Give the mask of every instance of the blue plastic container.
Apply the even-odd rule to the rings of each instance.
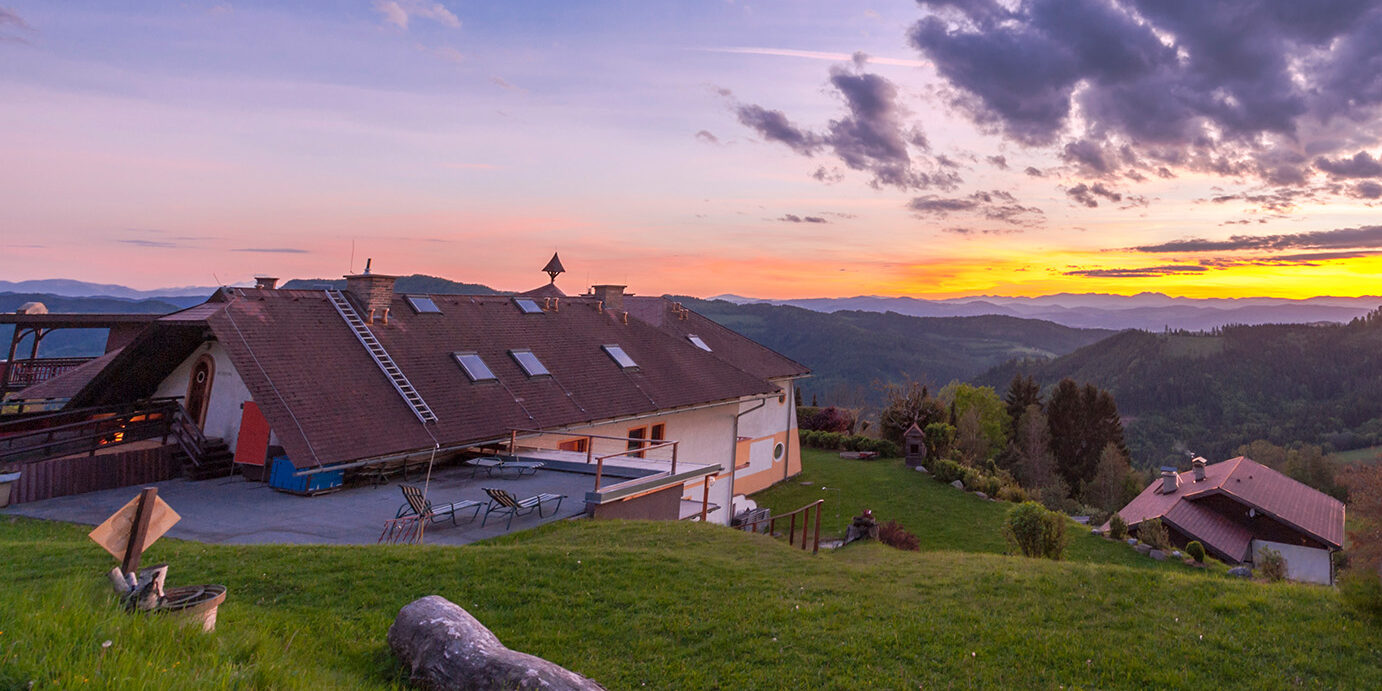
[[[269,484],[272,488],[287,492],[308,495],[336,489],[343,485],[344,470],[337,470],[324,472],[303,476],[295,476],[296,469],[286,456],[276,456],[270,460],[271,468]]]

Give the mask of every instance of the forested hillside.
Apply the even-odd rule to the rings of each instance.
[[[724,301],[675,298],[692,309],[812,368],[813,376],[802,383],[808,402],[812,394],[819,396],[822,404],[855,405],[881,402],[883,394],[873,383],[901,382],[909,378],[939,387],[953,380],[970,380],[992,367],[1014,358],[1055,357],[1095,342],[1113,333],[1106,330],[1069,328],[1050,322],[995,315],[971,317],[921,318],[897,314],[857,311],[817,312],[795,307],[760,304],[738,305]]]
[[[1344,325],[1269,325],[1228,327],[1204,334],[1127,331],[1048,362],[1010,362],[979,377],[981,383],[1004,387],[1016,373],[1031,374],[1045,387],[1067,376],[1112,390],[1127,427],[1127,444],[1140,465],[1184,462],[1188,450],[1215,460],[1230,457],[1239,446],[1262,438],[1281,445],[1304,442],[1339,450],[1382,444],[1382,315],[1382,310]]]

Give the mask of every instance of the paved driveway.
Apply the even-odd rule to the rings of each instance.
[[[278,543],[301,544],[374,544],[386,520],[394,517],[403,500],[397,481],[375,487],[350,487],[333,493],[309,497],[286,494],[238,476],[197,482],[179,479],[157,483],[159,495],[183,517],[167,534],[171,537],[213,543],[252,544]],[[449,467],[434,471],[428,495],[434,503],[447,503],[465,499],[488,502],[483,487],[500,487],[521,499],[543,492],[567,495],[556,515],[541,518],[535,513],[513,519],[514,532],[584,513],[584,494],[593,487],[593,475],[547,470],[523,478],[489,477],[482,471],[474,480],[468,467]],[[140,487],[135,486],[21,504],[2,509],[0,513],[94,525],[98,524],[138,494]],[[483,529],[480,517],[469,523],[464,516],[454,528],[449,521],[430,525],[425,532],[426,544],[464,544],[506,533],[504,522],[495,513]]]

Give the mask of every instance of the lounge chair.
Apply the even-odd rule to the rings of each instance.
[[[461,511],[474,509],[470,520],[477,516],[484,503],[479,501],[465,500],[444,504],[435,504],[424,498],[421,487],[407,485],[399,485],[406,501],[399,509],[395,518],[415,515],[422,519],[438,522],[444,517],[449,517],[454,525],[458,525],[456,514]]]
[[[474,478],[482,468],[486,470],[488,474],[492,475],[494,470],[498,468],[502,468],[505,462],[501,459],[497,457],[489,456],[491,457],[480,457],[471,459],[466,463],[472,467],[472,478]]]
[[[508,520],[506,530],[510,529],[514,516],[526,515],[536,510],[540,517],[545,517],[543,510],[543,505],[555,500],[556,505],[552,510],[552,515],[559,511],[561,502],[566,496],[548,493],[539,494],[525,499],[519,500],[510,493],[502,489],[490,488],[483,489],[491,498],[482,521],[483,528],[490,513],[508,514]]]
[[[502,474],[506,470],[515,470],[515,477],[534,474],[546,464],[539,461],[507,461],[497,457],[480,457],[467,461],[472,468],[472,478],[476,476],[480,469],[485,469],[488,475],[493,476],[496,470]]]

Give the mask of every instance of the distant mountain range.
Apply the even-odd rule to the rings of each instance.
[[[98,296],[136,300],[171,297],[200,297],[199,302],[211,295],[218,287],[213,286],[193,286],[144,290],[139,290],[113,284],[100,284],[68,279],[44,279],[12,282],[0,280],[0,292],[19,293],[34,293],[70,297],[93,297]]]
[[[1382,305],[1382,297],[1319,297],[1297,300],[1278,298],[1182,298],[1146,292],[1130,296],[1102,294],[1058,294],[1033,298],[1019,297],[982,296],[937,300],[903,297],[862,296],[845,298],[815,298],[772,300],[725,295],[715,298],[739,304],[762,303],[793,306],[819,312],[854,311],[889,312],[918,317],[958,317],[996,315],[1045,320],[1072,327],[1083,328],[1201,331],[1236,324],[1347,322]]]

